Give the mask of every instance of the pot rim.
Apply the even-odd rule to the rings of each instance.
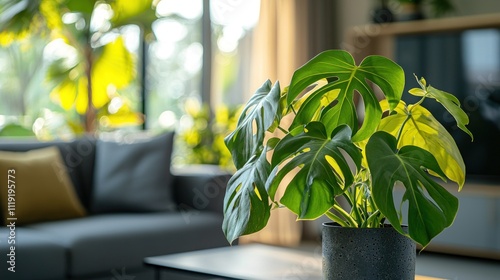
[[[322,225],[324,227],[344,228],[347,229],[376,229],[391,228],[395,228],[391,225],[393,224],[386,224],[388,223],[383,224],[383,227],[371,228],[365,228],[367,227],[362,228],[348,227],[344,227],[339,224],[335,222],[329,221],[331,222],[323,222]],[[408,228],[408,225],[404,224],[402,224],[401,227],[404,228]]]

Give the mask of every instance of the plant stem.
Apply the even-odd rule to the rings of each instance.
[[[341,207],[337,204],[334,204],[333,208],[343,216],[352,227],[358,227],[358,223],[352,218],[348,212],[347,212]]]
[[[425,93],[422,98],[409,109],[406,118],[402,124],[398,132],[397,138],[397,142],[398,144],[401,137],[402,133],[402,132],[406,123],[410,119],[412,115],[411,114],[412,109],[418,106],[425,100],[426,96]]]
[[[342,227],[348,227],[348,224],[343,220],[341,218],[334,214],[329,211],[328,210],[325,214],[328,218],[337,223]]]
[[[423,104],[423,102],[426,98],[426,96],[427,92],[425,91],[426,93],[417,103],[413,104],[412,108],[409,110],[410,116],[411,114],[411,112],[414,107],[419,106],[422,102]]]
[[[279,130],[285,134],[286,134],[290,133],[285,129],[278,125],[278,127],[277,127]]]
[[[368,227],[377,227],[378,221],[377,216],[379,216],[380,212],[378,209],[370,215],[367,220],[367,223]]]
[[[343,193],[343,195],[350,207],[354,207],[354,204],[355,202],[351,196],[351,193],[348,191],[347,191]]]
[[[357,224],[361,224],[363,220],[363,219],[359,211],[358,204],[358,195],[359,188],[356,186],[359,184],[357,184],[353,186],[354,190],[354,198],[352,204],[352,211],[357,221]]]
[[[404,127],[407,122],[411,117],[411,113],[409,112],[401,126],[398,132],[397,138],[396,139],[398,144],[401,137]]]

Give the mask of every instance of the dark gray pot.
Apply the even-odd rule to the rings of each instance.
[[[415,275],[416,245],[412,240],[398,233],[396,230],[389,226],[382,228],[343,228],[334,223],[323,223],[322,245],[323,247],[323,279],[327,280],[354,279],[360,280],[365,279],[393,279],[397,280],[414,279]]]

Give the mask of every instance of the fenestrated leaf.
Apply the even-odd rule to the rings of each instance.
[[[331,135],[327,134],[324,125],[319,122],[311,122],[299,133],[295,135],[290,134],[283,138],[274,149],[272,161],[272,166],[279,166],[283,161],[290,160],[281,167],[274,178],[268,182],[270,195],[274,193],[285,176],[299,169],[287,185],[286,191],[280,201],[285,206],[298,215],[299,219],[315,219],[322,215],[334,205],[336,196],[344,192],[346,186],[352,184],[354,177],[345,156],[349,156],[359,169],[361,158],[360,150],[351,142],[351,129],[345,125],[336,128]],[[342,149],[347,155],[342,154]],[[272,200],[274,195],[271,195]]]
[[[399,221],[399,216],[394,203],[400,206],[403,202],[394,202],[393,189],[396,183],[400,182],[406,188],[402,199],[408,201],[408,234],[412,239],[425,247],[437,234],[453,223],[458,209],[458,199],[437,183],[433,179],[426,171],[429,170],[440,176],[445,176],[432,154],[425,150],[415,146],[404,146],[398,151],[396,138],[383,130],[373,134],[367,144],[366,149],[367,162],[372,176],[372,195],[376,205],[383,215],[385,215],[395,229],[404,234]]]
[[[297,116],[292,124],[291,129],[309,122],[321,111],[321,121],[328,125],[326,129],[328,133],[332,131],[339,125],[346,124],[352,128],[354,134],[353,141],[360,141],[369,137],[376,129],[382,114],[377,98],[369,81],[379,86],[389,103],[392,110],[396,107],[401,97],[404,86],[404,72],[401,67],[389,59],[381,56],[367,56],[358,67],[353,58],[348,52],[341,50],[330,50],[319,54],[295,72],[292,78],[287,99],[289,105],[308,87],[321,79],[328,78],[328,83],[308,97],[311,101],[309,106],[302,106],[297,113]],[[359,93],[363,99],[365,106],[365,120],[358,131],[358,119],[354,100],[355,92]],[[336,89],[340,89],[339,95],[327,106],[318,101],[318,97]]]
[[[456,121],[459,128],[466,133],[473,139],[472,133],[468,130],[466,126],[469,122],[469,119],[467,115],[460,106],[460,101],[453,95],[444,91],[435,88],[431,86],[427,86],[421,82],[422,89],[415,88],[410,90],[409,93],[416,96],[424,96],[427,98],[432,98],[443,105],[448,112],[453,116]]]
[[[403,101],[395,110],[396,114],[389,115],[381,121],[379,129],[388,132],[394,136],[396,136],[400,133],[400,139],[398,144],[398,148],[409,145],[413,145],[426,150],[433,154],[439,165],[448,179],[458,183],[460,189],[465,181],[465,165],[459,150],[455,142],[452,137],[448,132],[432,115],[428,110],[419,105],[411,105],[407,109]],[[400,132],[400,128],[404,122],[403,130]]]
[[[224,218],[222,228],[227,240],[231,243],[240,236],[256,232],[263,228],[266,225],[270,215],[270,205],[267,192],[265,188],[265,183],[270,172],[270,165],[266,158],[266,153],[262,152],[260,155],[256,155],[249,160],[249,162],[236,172],[229,181],[224,200]]]
[[[271,89],[271,83],[268,79],[254,94],[248,102],[240,115],[236,129],[225,138],[226,145],[230,151],[236,168],[240,168],[260,149],[262,149],[265,133],[273,124],[276,117],[280,117],[279,107],[280,93],[280,87],[278,81]]]
[[[319,90],[328,83],[327,79],[321,79],[311,86],[305,94],[292,102],[291,106],[294,111],[301,111],[295,118],[294,123],[307,123],[311,121],[319,121],[321,116],[321,110],[317,110],[317,108],[323,108],[329,105],[336,100],[339,94],[340,89],[336,89],[328,92],[324,92],[321,94],[313,94],[318,90]],[[313,110],[306,110],[310,108]]]

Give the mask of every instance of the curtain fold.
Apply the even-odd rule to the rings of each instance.
[[[294,71],[321,50],[334,47],[332,38],[336,38],[331,33],[334,27],[332,23],[335,11],[333,1],[327,0],[306,1],[302,0],[262,0],[261,3],[259,24],[254,28],[249,88],[245,93],[249,95],[243,98],[247,101],[253,92],[257,89],[269,78],[273,84],[279,80],[282,89],[289,84]],[[271,217],[267,226],[260,232],[240,238],[240,242],[258,242],[286,246],[294,246],[300,244],[302,232],[302,223],[296,221],[296,216],[287,209],[276,209],[271,211]],[[277,197],[281,196],[278,191]]]

